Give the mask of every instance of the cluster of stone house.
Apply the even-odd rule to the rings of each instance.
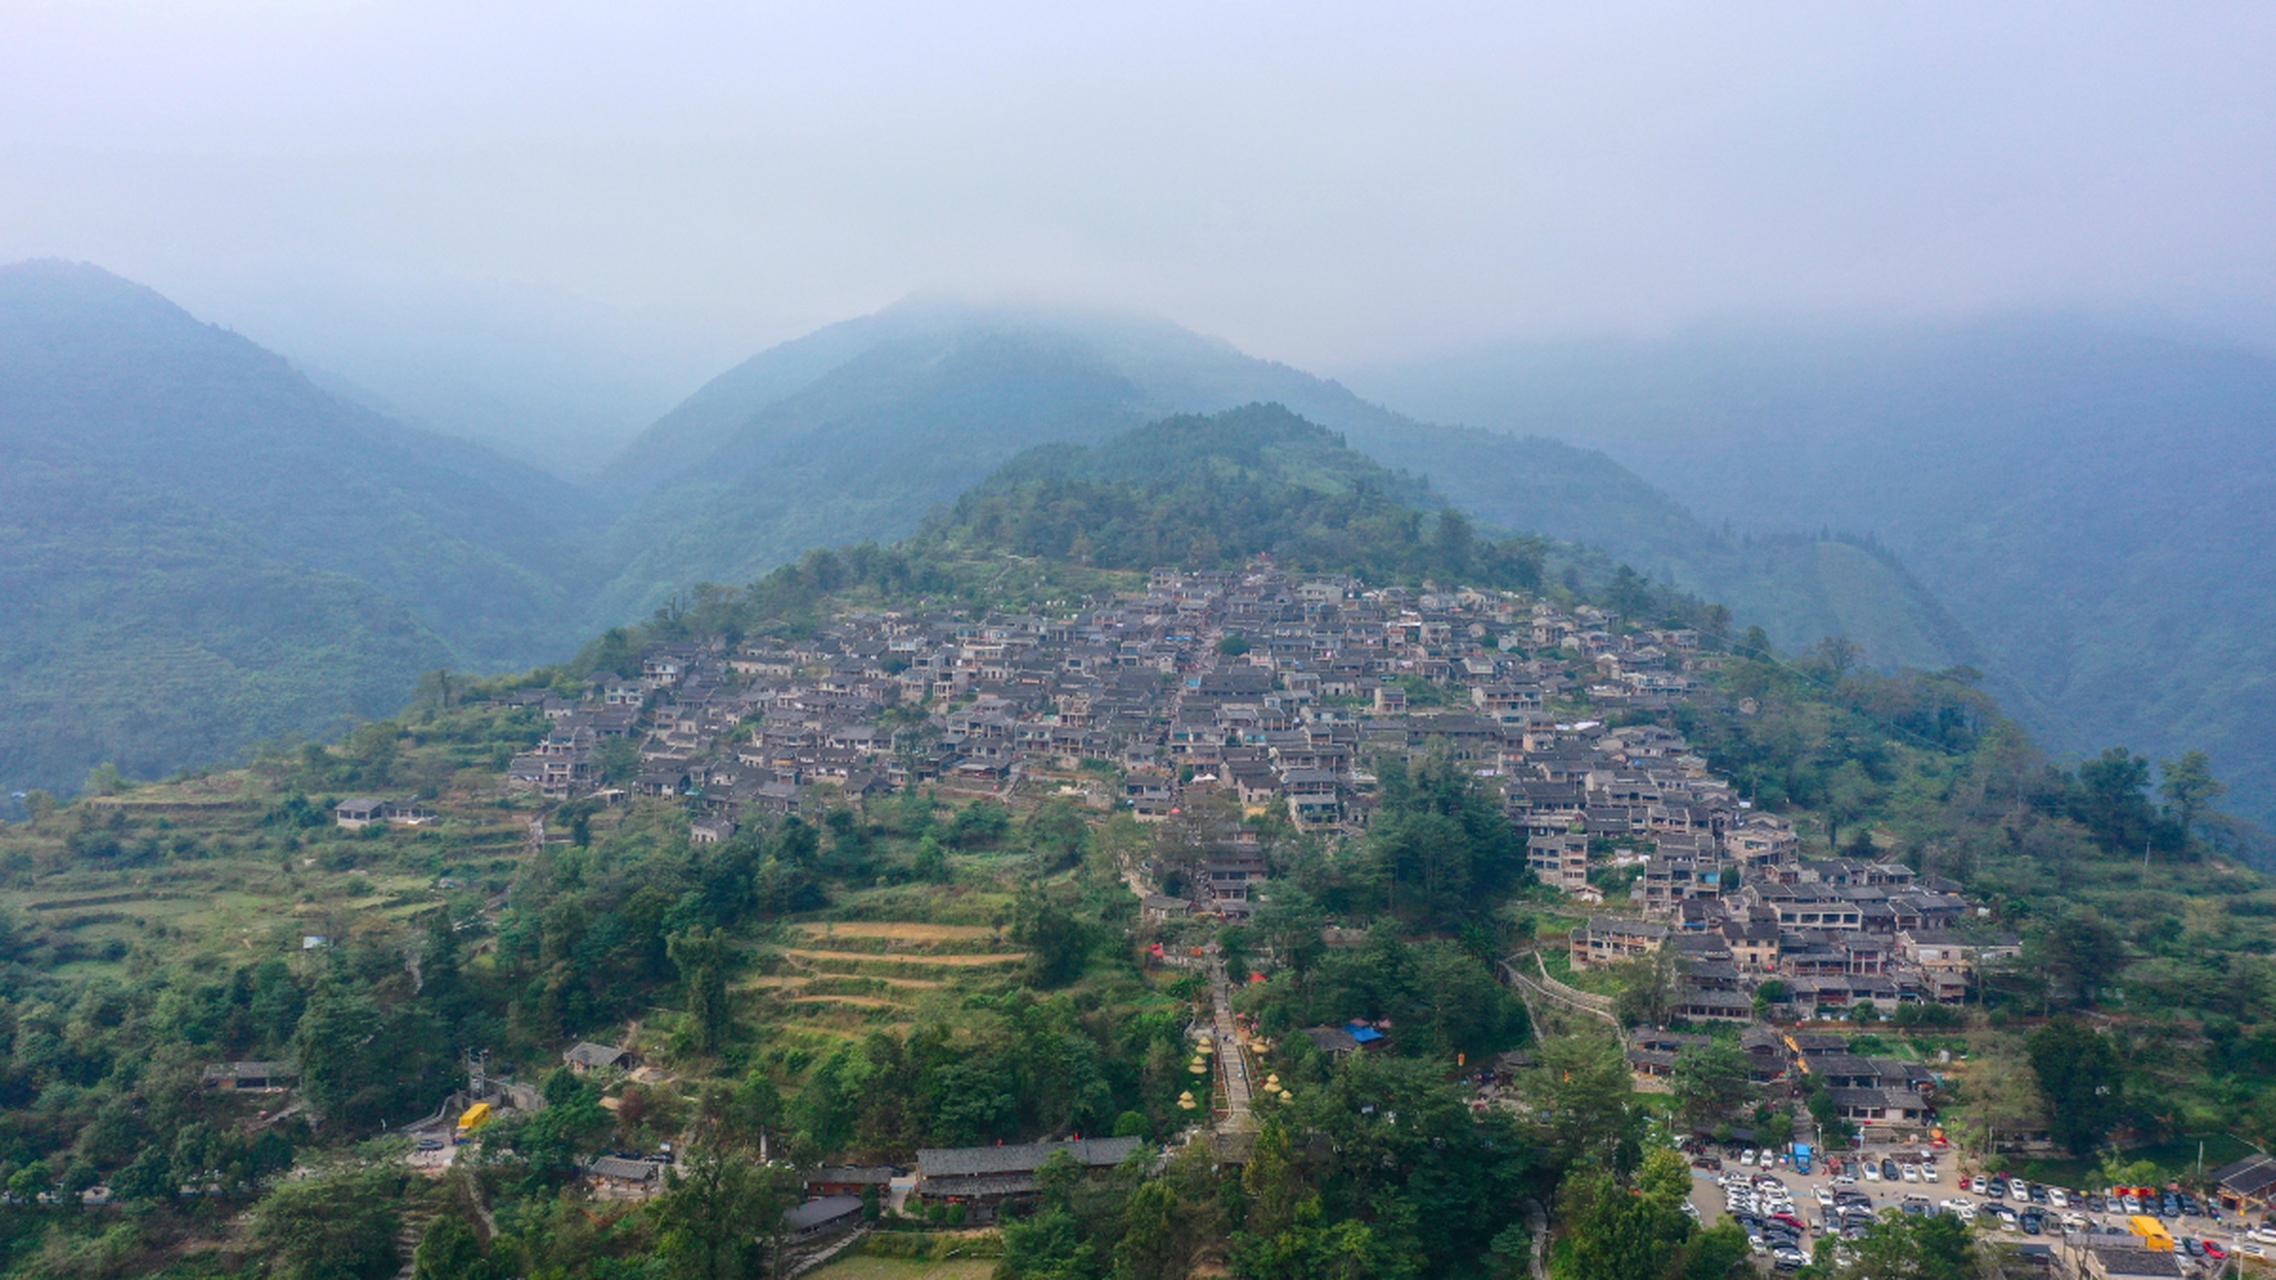
[[[1244,571],[1156,570],[1143,593],[1097,598],[1069,616],[868,614],[844,617],[811,641],[789,646],[659,645],[645,654],[639,678],[609,678],[581,703],[539,689],[510,696],[548,717],[545,738],[509,764],[508,786],[559,799],[607,790],[688,799],[695,841],[723,840],[762,815],[797,811],[818,785],[859,797],[915,783],[1001,791],[1032,771],[1105,763],[1122,777],[1120,802],[1144,821],[1170,818],[1205,790],[1231,795],[1250,813],[1276,808],[1301,828],[1335,830],[1364,826],[1374,793],[1361,756],[1387,749],[1441,749],[1503,787],[1514,819],[1551,845],[1591,815],[1585,788],[1615,789],[1623,798],[1622,832],[1691,829],[1695,804],[1728,797],[1674,736],[1655,729],[1558,728],[1546,705],[1587,695],[1597,706],[1664,708],[1688,693],[1698,663],[1696,636],[1679,630],[1622,636],[1617,620],[1587,607],[1568,612],[1506,592],[1374,590],[1346,577],[1289,575],[1263,564]],[[1236,856],[1208,873],[1192,898],[1204,910],[1244,902],[1262,861]],[[637,741],[640,774],[604,789],[597,758],[608,738]],[[1566,646],[1566,656],[1524,657],[1541,646]]]
[[[1679,956],[1680,1016],[1748,1022],[1755,1016],[1754,991],[1774,978],[1784,990],[1777,1000],[1802,1018],[1837,1016],[1868,1000],[1881,1008],[1915,1000],[1958,1004],[1967,998],[1982,964],[2016,958],[2021,947],[2012,935],[1954,930],[1976,912],[1948,881],[1922,882],[1903,865],[1837,860],[1787,862],[1747,868],[1717,896],[1686,897],[1668,919],[1599,917],[1573,933],[1568,946],[1573,965],[1584,968],[1672,949]]]
[[[1934,1122],[1930,1096],[1937,1083],[1934,1074],[1922,1063],[1853,1053],[1849,1037],[1825,1032],[1789,1032],[1758,1023],[1741,1032],[1738,1047],[1747,1060],[1749,1079],[1758,1086],[1806,1075],[1824,1082],[1836,1113],[1864,1127],[1914,1129]],[[1626,1053],[1631,1069],[1639,1075],[1668,1079],[1682,1054],[1711,1045],[1713,1036],[1648,1028],[1633,1034]]]
[[[1963,1001],[1983,960],[2014,953],[2012,940],[1955,934],[1970,908],[1951,885],[1878,860],[1804,860],[1791,822],[1751,808],[1676,731],[1648,723],[1611,728],[1591,714],[1665,710],[1698,694],[1697,680],[1713,663],[1688,630],[1627,632],[1612,615],[1502,592],[1371,589],[1349,577],[1290,575],[1262,562],[1242,571],[1155,570],[1144,592],[1096,597],[1066,615],[854,614],[796,645],[667,644],[646,652],[638,678],[609,678],[577,704],[542,689],[511,696],[548,717],[543,741],[511,763],[508,785],[559,798],[602,791],[682,799],[695,843],[731,839],[743,825],[806,808],[817,787],[854,799],[913,785],[997,795],[1038,774],[1104,765],[1122,789],[1112,799],[1146,822],[1193,814],[1211,793],[1250,815],[1276,809],[1301,829],[1363,829],[1378,797],[1364,761],[1387,752],[1442,752],[1497,789],[1539,881],[1589,904],[1605,903],[1599,884],[1610,869],[1634,917],[1600,917],[1572,936],[1572,962],[1583,967],[1675,946],[1685,960],[1682,1017],[1751,1020],[1755,987],[1776,977],[1797,1015],[1835,1014],[1860,1002]],[[1249,914],[1268,868],[1251,827],[1229,822],[1201,835],[1202,854],[1143,906],[1148,917]],[[612,737],[637,743],[638,773],[602,788],[596,757]]]

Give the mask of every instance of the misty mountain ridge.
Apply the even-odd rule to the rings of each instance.
[[[288,358],[327,391],[396,421],[459,438],[583,486],[599,478],[615,451],[724,363],[727,344],[672,317],[624,311],[563,290],[491,280],[431,278],[416,281],[311,264],[300,272],[205,289],[193,308],[231,316],[235,330]]]
[[[198,673],[184,694],[147,676],[99,684],[120,709],[148,696],[182,709],[183,724],[129,748],[122,710],[109,729],[10,766],[7,777],[60,787],[100,758],[151,773],[212,758],[210,747],[286,731],[313,733],[399,705],[421,673],[447,665],[494,672],[557,657],[593,630],[637,618],[697,582],[747,583],[812,548],[906,537],[1023,452],[1040,446],[1095,447],[1149,423],[1267,403],[1330,432],[1438,503],[1450,502],[1486,527],[1592,543],[1591,574],[1624,559],[1663,583],[1728,604],[1790,647],[1843,631],[1864,639],[1880,662],[1938,669],[1971,658],[1970,640],[1884,550],[1814,537],[1728,538],[1602,455],[1554,441],[1414,423],[1324,381],[1149,317],[915,301],[770,350],[715,379],[627,448],[605,500],[475,445],[407,427],[325,392],[286,361],[95,268],[33,262],[0,273],[0,405],[26,499],[15,508],[47,530],[77,530],[63,545],[26,538],[9,568],[38,598],[8,649],[23,670],[0,722],[64,724],[100,699],[85,662],[99,626],[166,640],[136,670]],[[217,577],[269,590],[235,615],[273,647],[256,660],[245,636],[193,658]],[[353,665],[362,684],[326,674],[318,653]],[[1225,462],[1190,426],[1180,449]],[[121,563],[145,541],[153,552],[133,575]],[[90,526],[60,508],[119,515]],[[294,599],[323,603],[300,618]],[[612,522],[610,502],[636,503]]]
[[[1,483],[8,536],[0,545],[0,580],[13,589],[1,631],[0,784],[67,789],[99,760],[145,775],[230,756],[246,744],[283,733],[315,735],[400,708],[422,673],[449,666],[499,670],[540,661],[565,644],[599,575],[579,543],[576,513],[586,501],[549,476],[463,441],[403,427],[324,393],[275,354],[191,316],[153,292],[86,265],[33,261],[0,269],[0,449],[11,461]]]
[[[1385,465],[1426,479],[1458,508],[1494,527],[1596,545],[1660,581],[1729,606],[1790,647],[1842,632],[1872,636],[1877,663],[1937,669],[1976,659],[1970,640],[1890,556],[1827,540],[1788,536],[1742,548],[1603,455],[1553,440],[1423,424],[1361,399],[1344,387],[1147,315],[919,297],[763,352],[711,382],[627,448],[614,472],[651,484],[638,509],[612,532],[610,550],[626,567],[604,595],[602,617],[636,614],[699,578],[734,584],[823,540],[896,539],[913,531],[930,506],[952,499],[1025,446],[1053,441],[1096,443],[1115,431],[1176,414],[1209,414],[1269,402],[1343,435],[1352,447]],[[924,465],[874,465],[919,440],[911,455]]]
[[[2056,316],[2012,316],[1971,323],[1703,329],[1662,340],[1535,343],[1352,375],[1380,395],[1415,409],[1513,433],[1550,432],[1605,451],[1713,519],[1752,529],[1829,526],[1871,536],[1903,558],[1978,642],[2010,708],[2056,750],[2084,754],[2121,741],[2160,758],[2204,748],[2239,795],[2233,807],[2266,822],[2276,817],[2276,758],[2258,729],[2276,710],[2276,592],[2263,550],[2276,535],[2276,359],[2258,352]]]

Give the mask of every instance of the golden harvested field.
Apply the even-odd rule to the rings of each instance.
[[[844,962],[849,961],[885,963],[903,965],[965,968],[995,966],[1021,962],[1027,959],[1027,953],[1004,953],[980,955],[931,955],[915,953],[893,953],[887,956],[874,953],[785,948],[780,953],[786,956],[806,960]]]
[[[925,924],[908,922],[808,922],[792,926],[820,939],[876,939],[923,943],[984,940],[994,937],[998,931],[986,927]]]

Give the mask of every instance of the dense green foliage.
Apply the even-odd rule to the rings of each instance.
[[[1757,533],[1830,528],[1871,536],[1898,554],[1974,640],[1975,657],[2004,703],[2054,751],[2081,757],[2122,741],[2156,759],[2203,749],[2237,789],[2236,812],[2263,823],[2276,820],[2276,756],[2262,731],[2276,694],[2250,676],[2276,657],[2276,604],[2261,551],[2276,532],[2270,494],[2276,367],[2265,353],[2046,315],[1966,323],[1701,330],[1658,340],[1545,345],[1367,376],[1360,385],[1408,411],[1599,447],[1706,518]],[[1935,666],[1863,615],[1780,643],[1844,632],[1862,642],[1872,664]],[[1605,545],[1658,574],[1663,558],[1608,537]],[[1768,622],[1759,600],[1709,591],[1753,620]]]
[[[1816,849],[1900,857],[1922,871],[1958,880],[1993,913],[1961,924],[1968,934],[2021,937],[2022,958],[1988,972],[1982,997],[1996,1026],[2091,1010],[2103,1020],[2100,1033],[2062,1022],[2035,1032],[2028,1062],[2021,1042],[2000,1045],[2040,1087],[2008,1109],[2054,1128],[2061,1142],[2082,1153],[2122,1131],[2141,1141],[2229,1130],[2276,1138],[2276,1106],[2251,1075],[2276,1014],[2276,943],[2267,930],[2276,902],[2264,879],[2240,866],[2233,828],[2206,806],[2217,785],[2202,761],[2174,762],[2163,771],[2182,784],[2153,787],[2150,762],[2117,747],[2072,770],[2057,768],[1978,688],[1971,670],[1881,676],[1845,663],[1836,643],[1787,663],[1743,642],[1740,651],[1767,655],[1732,667],[1725,681],[1752,709],[1700,704],[1679,711],[1676,723],[1757,803],[1806,807]],[[1921,1026],[1923,1010],[1900,1008],[1899,1017]]]
[[[955,545],[976,543],[1024,554],[1135,570],[1169,562],[1205,566],[1237,564],[1262,553],[1295,570],[1348,572],[1385,582],[1435,576],[1495,586],[1532,587],[1540,585],[1542,548],[1526,541],[1492,542],[1477,537],[1466,518],[1447,508],[1430,517],[1418,508],[1432,497],[1420,482],[1382,468],[1345,446],[1339,438],[1276,405],[1254,405],[1211,416],[1173,418],[1125,433],[1091,451],[1072,445],[1044,446],[1017,457],[927,525],[922,536]]]
[[[10,463],[0,482],[0,578],[12,604],[0,629],[0,657],[12,674],[0,694],[0,791],[67,790],[101,761],[143,778],[233,757],[241,748],[285,734],[316,737],[399,707],[422,673],[460,664],[486,670],[529,664],[564,643],[594,579],[572,531],[592,507],[576,490],[472,447],[402,427],[323,394],[281,359],[92,267],[38,261],[0,269],[0,451]]]

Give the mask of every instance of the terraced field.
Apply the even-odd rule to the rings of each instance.
[[[1000,931],[991,927],[897,921],[809,922],[792,926],[796,945],[766,948],[772,970],[746,979],[739,986],[765,1007],[768,1022],[831,1036],[856,1036],[881,1028],[903,1029],[915,1023],[927,1002],[957,1002],[966,991],[1010,977],[1028,954],[1005,946]]]

